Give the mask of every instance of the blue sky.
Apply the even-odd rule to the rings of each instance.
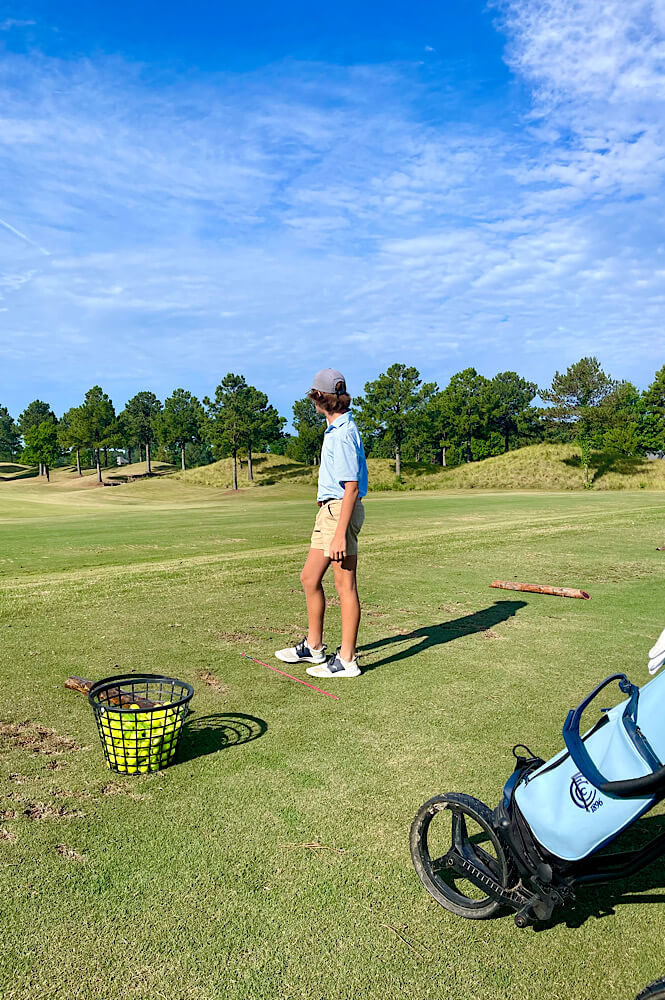
[[[150,388],[163,399],[178,385],[208,395],[227,370],[238,371],[267,392],[286,417],[318,368],[333,364],[346,373],[352,393],[394,361],[410,362],[443,387],[452,373],[472,365],[488,376],[510,368],[541,384],[584,354],[596,354],[610,373],[645,386],[664,362],[665,3],[661,0],[511,0],[489,5],[472,0],[349,5],[201,3],[51,2],[4,3],[0,17],[0,401],[15,415],[37,395],[61,413],[99,382],[119,407],[139,389]]]

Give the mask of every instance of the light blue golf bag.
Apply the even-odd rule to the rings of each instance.
[[[611,789],[613,783],[622,784],[657,773],[665,759],[665,670],[640,689],[621,674],[615,674],[603,681],[567,718],[562,732],[566,748],[549,761],[526,775],[514,790],[514,801],[537,841],[549,854],[566,861],[579,861],[608,844],[632,822],[653,806],[656,795],[655,790],[633,797],[621,797],[619,789]],[[579,730],[582,713],[607,685],[616,680],[628,699],[608,711],[604,709],[598,722],[581,737]]]
[[[556,908],[574,901],[578,885],[627,878],[665,854],[665,828],[640,850],[603,852],[604,848],[665,796],[665,670],[640,689],[623,674],[609,676],[569,713],[563,728],[564,749],[546,763],[521,744],[512,749],[517,762],[495,810],[468,794],[455,792],[435,796],[422,805],[411,826],[411,851],[415,869],[430,894],[449,911],[470,919],[488,918],[503,908],[513,910],[518,928],[549,919]],[[602,709],[599,720],[581,736],[579,727],[583,713],[604,689],[616,681],[627,699],[610,709]],[[450,848],[441,854],[439,837],[431,831],[450,824]],[[665,661],[665,631],[660,654]],[[661,665],[652,658],[651,671]]]

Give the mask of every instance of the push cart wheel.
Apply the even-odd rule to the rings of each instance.
[[[455,867],[455,858],[465,858],[502,886],[507,888],[509,876],[509,865],[501,840],[493,827],[491,810],[477,798],[461,793],[449,793],[434,797],[422,805],[412,824],[410,839],[412,860],[417,873],[429,893],[444,907],[457,915],[471,919],[489,918],[502,908],[501,904],[472,882]]]
[[[636,1000],[665,1000],[665,978],[663,978],[650,984],[639,994]]]

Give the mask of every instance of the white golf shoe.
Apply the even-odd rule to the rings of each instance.
[[[327,647],[324,643],[320,650],[313,650],[308,647],[307,642],[307,637],[303,637],[303,639],[295,646],[276,651],[275,656],[282,661],[288,663],[295,663],[306,662],[314,664],[324,664],[326,659],[325,652]]]
[[[327,662],[316,666],[308,667],[306,671],[309,675],[320,678],[351,678],[359,676],[361,672],[356,659],[349,662],[343,661],[340,655],[340,648],[338,647],[337,651],[327,659]]]

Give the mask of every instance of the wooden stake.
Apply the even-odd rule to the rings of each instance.
[[[590,599],[590,595],[585,591],[573,588],[556,587],[541,585],[535,585],[496,580],[492,582],[489,587],[493,588],[533,593],[538,593],[553,596],[584,599],[586,600]]]
[[[108,704],[127,706],[134,703],[143,709],[151,709],[155,707],[155,702],[148,699],[132,696],[130,692],[120,691],[119,697],[108,697]],[[95,682],[91,680],[75,676],[69,676],[65,682],[64,686],[69,689],[87,695]]]

